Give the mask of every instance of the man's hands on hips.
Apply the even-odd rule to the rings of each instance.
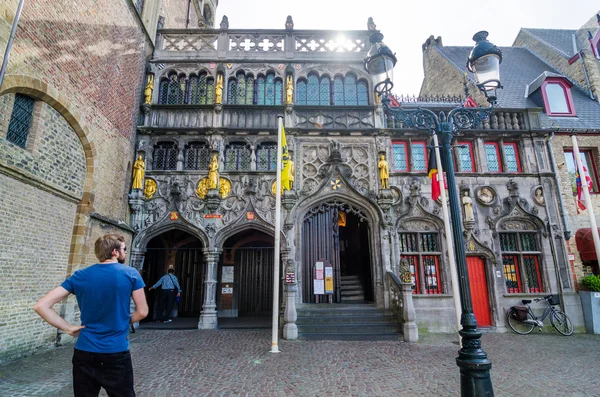
[[[78,337],[81,329],[85,328],[85,326],[81,325],[70,325],[64,330],[69,336],[74,337]]]

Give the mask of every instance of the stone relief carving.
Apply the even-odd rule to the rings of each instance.
[[[488,186],[482,186],[476,190],[476,198],[479,204],[486,206],[491,206],[495,202],[497,194],[494,189]]]

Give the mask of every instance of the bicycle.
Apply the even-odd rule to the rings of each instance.
[[[537,298],[533,300],[535,302],[544,300],[547,306],[540,317],[535,316],[529,304],[532,300],[524,300],[520,301],[527,306],[512,306],[507,313],[507,322],[510,328],[515,332],[519,334],[524,335],[531,333],[535,327],[542,328],[544,319],[549,315],[551,324],[559,333],[565,336],[569,336],[573,333],[574,329],[571,319],[561,310],[554,307],[559,304],[559,295],[548,295],[542,298]]]

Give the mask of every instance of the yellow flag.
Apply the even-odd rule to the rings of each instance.
[[[282,124],[282,166],[283,164],[281,175],[281,182],[282,190],[291,190],[290,183],[290,168],[289,155],[287,147],[287,143],[284,128]]]

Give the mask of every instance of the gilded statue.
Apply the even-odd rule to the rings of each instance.
[[[219,183],[219,195],[224,199],[228,197],[231,192],[232,188],[231,183],[230,181],[224,178],[220,178]]]
[[[219,177],[218,170],[218,161],[216,152],[213,156],[211,161],[209,165],[209,173],[208,177],[209,181],[209,189],[216,189],[218,184]]]
[[[148,105],[150,105],[152,100],[152,95],[154,87],[154,76],[153,74],[149,74],[147,80],[147,84],[144,90],[145,101],[144,103]]]
[[[153,179],[147,178],[145,179],[144,190],[144,195],[146,199],[149,199],[153,197],[156,192],[157,188],[157,184],[156,183]]]
[[[381,153],[380,158],[380,159],[378,163],[379,175],[380,180],[382,189],[389,189],[389,164],[385,159],[385,155]]]
[[[199,198],[204,199],[208,193],[208,188],[209,182],[208,178],[203,178],[198,182],[196,192]]]
[[[293,79],[292,75],[288,75],[287,79],[286,88],[286,104],[292,104],[293,102]]]
[[[289,155],[289,160],[288,158],[287,163],[284,169],[287,172],[288,190],[292,190],[293,188],[294,181],[295,165],[292,159],[291,160],[291,155]]]
[[[145,163],[143,159],[142,160],[142,155],[139,155],[137,160],[135,162],[133,168],[133,176],[132,189],[143,189],[144,176],[145,170]]]
[[[215,88],[215,104],[222,104],[223,94],[223,75],[218,73]]]

